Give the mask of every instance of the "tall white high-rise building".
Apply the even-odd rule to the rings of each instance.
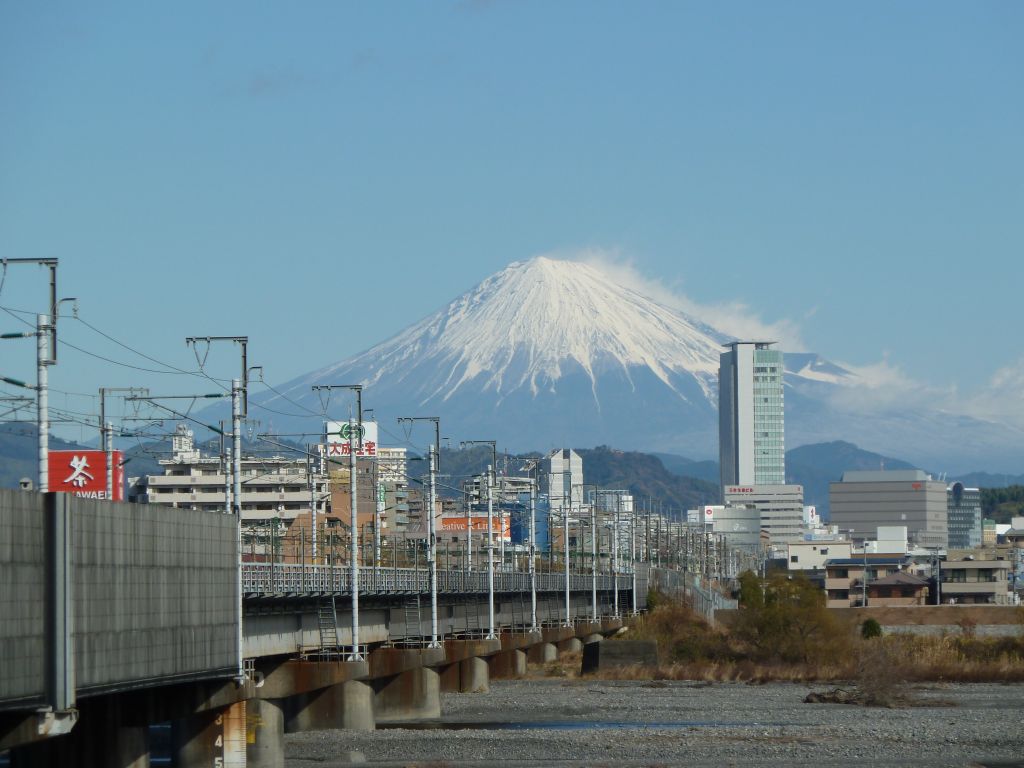
[[[722,486],[783,485],[785,481],[784,410],[783,387],[784,367],[782,351],[769,348],[774,342],[737,342],[729,344],[729,350],[720,355],[719,384],[720,459]]]

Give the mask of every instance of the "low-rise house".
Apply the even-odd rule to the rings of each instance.
[[[870,554],[845,558],[835,558],[827,560],[825,564],[825,587],[827,595],[827,606],[831,608],[862,606],[870,596],[866,587],[872,582],[898,572],[907,570],[912,561],[906,554]]]
[[[1009,593],[1009,578],[1011,563],[1006,560],[985,560],[966,559],[958,561],[947,561],[940,564],[941,582],[940,599],[942,603],[963,604],[1008,604],[1012,602]]]
[[[867,598],[869,606],[922,606],[928,604],[929,590],[929,580],[905,571],[897,571],[886,576],[867,582]]]

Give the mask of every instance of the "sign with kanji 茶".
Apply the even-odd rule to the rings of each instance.
[[[73,451],[62,450],[48,452],[48,487],[51,492],[60,492],[86,498],[106,499],[106,474],[107,470],[106,453],[100,450],[85,450]],[[111,500],[118,501],[123,500],[123,480],[122,455],[121,451],[112,451],[113,479]]]

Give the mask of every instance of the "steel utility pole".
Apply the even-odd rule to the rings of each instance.
[[[242,385],[240,379],[233,379],[231,390],[232,401],[233,475],[233,510],[236,526],[237,566],[237,600],[236,635],[238,662],[237,677],[240,682],[245,680],[243,652],[243,632],[242,628],[243,612],[242,575],[241,571],[242,559],[241,480],[241,417]]]
[[[595,495],[590,505],[591,517],[591,529],[592,533],[591,538],[592,572],[592,621],[596,622],[598,618],[597,611],[597,541],[596,504],[597,495],[595,491]]]
[[[469,440],[460,442],[462,447],[479,444],[491,446],[492,462],[487,469],[487,540],[488,562],[488,632],[486,639],[496,639],[495,626],[494,597],[494,552],[493,529],[493,486],[494,482],[493,471],[496,464],[496,440]]]
[[[37,384],[34,386],[20,380],[0,375],[0,381],[37,392],[37,425],[39,490],[42,494],[48,491],[48,434],[49,426],[48,403],[48,378],[47,367],[54,362],[49,354],[46,336],[50,328],[48,316],[41,314],[37,316],[36,331],[0,334],[1,339],[30,338],[35,337],[37,345]]]
[[[48,349],[48,334],[52,335],[53,328],[47,315],[40,313],[37,317],[37,394],[38,398],[37,411],[39,478],[39,492],[44,493],[48,492],[48,437],[49,425],[48,402],[48,366],[56,362]]]
[[[99,419],[99,426],[102,444],[104,450],[106,454],[106,492],[108,501],[113,498],[113,468],[112,464],[113,452],[113,444],[112,425],[106,420],[106,395],[114,393],[127,393],[132,396],[137,394],[145,396],[149,394],[148,388],[131,387],[125,388],[99,387],[100,408]]]
[[[48,314],[38,314],[36,331],[37,339],[37,412],[39,476],[39,490],[44,493],[48,491],[48,434],[49,426],[48,403],[48,376],[46,367],[57,363],[57,320],[59,303],[57,299],[57,274],[58,258],[5,258],[0,261],[4,274],[9,264],[37,264],[48,268],[50,272],[50,305]],[[33,388],[19,381],[5,378],[6,382],[28,388]],[[48,339],[41,337],[44,333],[48,334]],[[16,334],[4,335],[10,339]]]
[[[241,349],[241,385],[242,399],[240,407],[240,414],[242,418],[248,418],[247,405],[248,377],[249,370],[247,362],[247,352],[248,336],[191,336],[186,338],[186,345],[194,347],[198,360],[198,350],[196,346],[197,342],[206,342],[208,351],[209,344],[214,341],[229,341],[239,344]],[[200,363],[200,369],[205,361],[205,355]]]
[[[34,264],[46,267],[50,270],[50,280],[49,284],[50,302],[48,315],[49,347],[49,356],[50,364],[57,364],[57,323],[58,313],[57,286],[57,268],[60,260],[54,258],[3,258],[0,262],[5,273],[7,266],[13,264]]]
[[[310,388],[316,393],[326,392],[328,401],[333,390],[340,389],[354,391],[356,395],[357,407],[357,425],[358,433],[356,437],[358,450],[362,449],[363,416],[362,397],[362,384],[314,385]],[[351,418],[349,422],[350,470],[350,513],[352,530],[351,535],[354,541],[358,540],[357,523],[357,455],[352,452]],[[327,410],[325,404],[324,447],[324,464],[325,474],[329,475],[329,437],[327,433]],[[318,547],[318,531],[314,525],[311,536],[311,546],[314,554]],[[354,571],[353,592],[357,592],[358,576],[358,571]],[[353,611],[353,622],[358,625],[358,617],[355,612],[355,605]],[[358,643],[354,640],[353,645],[357,647]],[[358,650],[354,648],[353,653],[357,654]],[[359,598],[354,597],[356,604]],[[339,438],[344,435],[339,433]],[[311,516],[316,514],[311,511]]]
[[[437,544],[435,519],[437,499],[437,475],[439,468],[440,434],[439,417],[402,417],[399,422],[429,421],[433,423],[435,431],[434,441],[429,450],[429,489],[427,518],[428,546],[428,573],[431,607],[431,640],[428,648],[440,648],[438,621],[437,575]]]
[[[529,558],[529,570],[531,593],[531,614],[530,633],[538,632],[537,619],[536,565],[536,506],[537,484],[536,478],[531,478],[530,493]]]
[[[359,571],[358,567],[359,551],[357,491],[357,456],[362,446],[362,384],[351,385],[312,385],[313,391],[325,391],[329,393],[335,389],[347,389],[355,392],[357,401],[357,420],[348,420],[349,434],[350,502],[350,575],[352,598],[351,621],[352,649],[347,661],[362,661],[363,657],[359,650]],[[325,458],[327,457],[328,445],[325,424]]]
[[[630,560],[632,575],[632,616],[638,615],[637,596],[636,557],[636,543],[635,539],[636,527],[636,512],[635,505],[630,514]]]
[[[613,585],[614,597],[614,612],[613,614],[616,619],[620,618],[619,605],[618,575],[619,525],[619,515],[621,503],[621,492],[616,491],[616,502],[613,527],[612,558]]]
[[[564,562],[564,579],[565,621],[564,626],[568,627],[572,627],[572,620],[570,614],[571,607],[570,588],[570,566],[569,543],[569,518],[572,508],[571,473],[570,471],[570,488],[569,503],[567,508],[563,508],[563,540]]]
[[[315,446],[311,445],[307,445],[306,467],[307,483],[307,487],[310,495],[311,513],[311,524],[313,531],[317,531],[318,519],[318,510],[319,502],[317,496],[317,489],[314,474],[314,454]],[[315,566],[317,563],[317,538],[314,534],[312,537],[312,561]]]

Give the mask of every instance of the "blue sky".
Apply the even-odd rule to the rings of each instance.
[[[81,318],[119,341],[176,367],[195,368],[186,335],[249,334],[251,359],[273,384],[360,351],[428,314],[508,263],[544,253],[594,256],[624,265],[637,281],[659,286],[720,325],[760,330],[864,371],[885,396],[925,397],[979,415],[1024,422],[1024,355],[1018,341],[1024,246],[1024,5],[1017,2],[829,3],[464,2],[428,3],[0,3],[0,257],[59,257],[61,295],[78,297]],[[153,391],[197,391],[203,381],[130,369],[68,349],[50,377],[63,391],[92,393],[99,386],[149,385]],[[39,312],[45,305],[45,272],[12,265],[0,290],[0,306]],[[160,368],[70,319],[62,324],[63,337],[90,352],[142,367]],[[33,378],[31,342],[6,342],[0,375]],[[207,366],[218,378],[233,375],[238,357],[227,347],[212,351]],[[84,412],[94,404],[68,399]]]

